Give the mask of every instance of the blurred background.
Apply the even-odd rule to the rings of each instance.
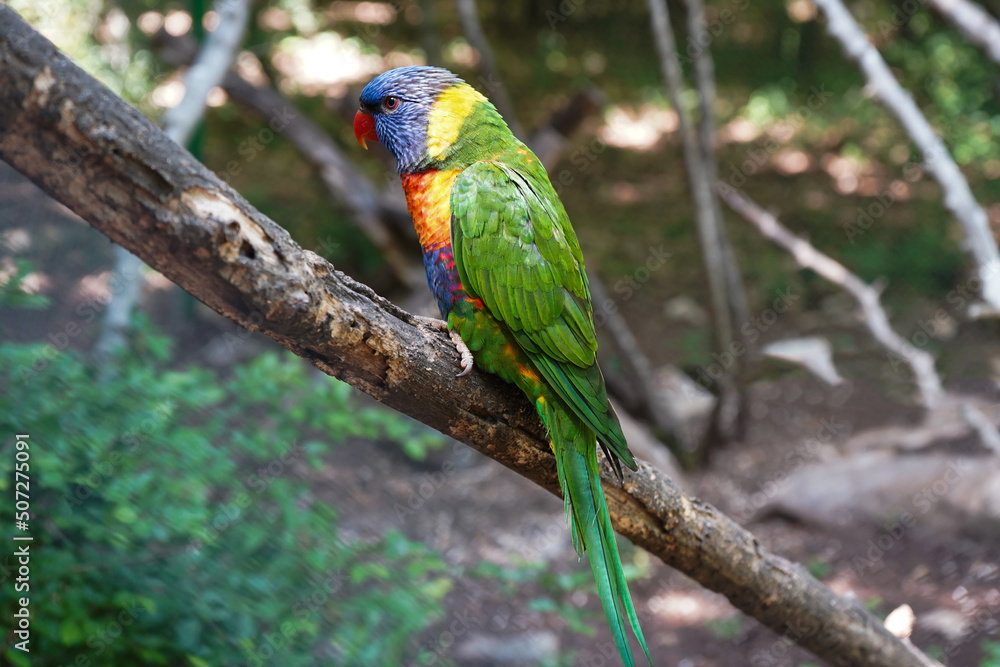
[[[912,641],[946,665],[1000,667],[1000,390],[1000,346],[996,319],[968,316],[980,285],[961,232],[913,143],[831,36],[810,0],[712,0],[692,34],[689,2],[670,2],[681,71],[693,82],[696,60],[710,52],[718,91],[710,105],[718,179],[778,215],[785,226],[881,292],[889,323],[910,349],[932,356],[944,391],[933,405],[918,391],[905,355],[887,352],[870,334],[852,296],[766,239],[754,225],[726,209],[724,217],[732,322],[723,332],[701,242],[677,106],[696,131],[699,93],[691,83],[670,103],[646,5],[636,0],[386,1],[263,0],[253,3],[231,73],[208,94],[206,114],[187,144],[193,154],[309,249],[414,313],[436,315],[392,160],[380,146],[363,152],[350,126],[362,85],[389,67],[427,63],[449,67],[496,102],[514,129],[542,158],[577,230],[591,274],[604,369],[634,449],[754,532],[764,546],[798,562],[839,593],[855,595],[880,617],[908,604],[916,614]],[[14,433],[30,433],[32,448],[32,653],[6,648],[0,661],[12,665],[603,665],[610,640],[587,564],[576,561],[559,500],[491,461],[327,377],[273,343],[224,319],[133,259],[0,161],[0,489],[12,496]],[[927,3],[860,0],[849,8],[949,148],[995,232],[1000,229],[1000,78],[997,63]],[[184,97],[186,72],[220,20],[209,0],[12,0],[9,4],[84,69],[157,122]],[[622,540],[623,558],[656,664],[700,666],[821,664],[730,605]],[[14,558],[4,554],[0,602],[12,611]],[[0,523],[13,526],[12,502],[2,503]]]

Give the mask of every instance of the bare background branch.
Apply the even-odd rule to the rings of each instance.
[[[986,303],[986,308],[972,309],[973,316],[1000,316],[1000,254],[990,229],[986,212],[977,202],[966,179],[951,156],[944,143],[925,118],[909,93],[904,90],[861,28],[840,0],[815,0],[827,18],[827,29],[841,44],[848,58],[857,62],[868,82],[873,94],[896,116],[904,130],[922,153],[925,168],[933,174],[943,190],[945,205],[962,225],[966,239],[966,249],[974,260],[977,273],[982,282],[981,296]]]
[[[926,351],[918,349],[894,331],[880,302],[880,290],[866,283],[838,262],[819,251],[803,238],[798,237],[780,223],[775,216],[761,208],[747,197],[731,187],[720,183],[717,190],[729,206],[757,228],[764,236],[792,254],[798,264],[803,268],[810,269],[847,291],[856,299],[862,310],[862,320],[873,336],[885,349],[904,360],[914,373],[922,402],[926,408],[934,408],[943,396],[942,384],[936,370],[933,356]]]
[[[958,28],[968,40],[981,49],[996,63],[1000,64],[1000,23],[984,9],[970,0],[927,0],[930,6]]]

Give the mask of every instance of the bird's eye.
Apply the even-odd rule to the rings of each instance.
[[[396,97],[392,96],[386,96],[383,100],[383,107],[389,112],[393,111],[398,108],[400,100]]]

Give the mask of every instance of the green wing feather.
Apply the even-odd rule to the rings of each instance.
[[[618,651],[625,665],[635,666],[625,633],[626,618],[649,660],[649,654],[625,580],[599,476],[595,433],[620,475],[619,461],[633,469],[637,467],[627,447],[618,419],[608,403],[604,381],[596,360],[597,345],[589,291],[580,247],[565,212],[539,162],[513,159],[504,162],[482,161],[467,167],[454,182],[451,198],[453,254],[461,281],[470,296],[481,299],[491,315],[504,324],[556,395],[543,393],[537,404],[550,436],[577,552],[587,551],[600,598]],[[524,155],[510,150],[504,157]]]
[[[607,400],[605,384],[596,360],[597,345],[589,290],[580,247],[567,216],[540,163],[536,160],[515,167],[494,161],[477,162],[464,170],[453,184],[451,199],[453,252],[460,279],[470,295],[481,299],[494,316],[505,324],[558,396],[595,432],[616,466],[618,460],[634,471],[637,467],[623,436],[618,419]]]

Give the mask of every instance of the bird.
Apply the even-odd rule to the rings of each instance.
[[[627,620],[646,657],[652,663],[625,578],[601,482],[597,452],[598,443],[619,479],[623,478],[622,467],[638,470],[610,401],[597,359],[597,344],[589,286],[580,244],[562,203],[537,156],[513,134],[495,107],[485,96],[446,68],[406,65],[375,76],[362,90],[353,130],[363,148],[369,140],[382,144],[393,156],[422,250],[429,287],[461,357],[464,376],[475,366],[518,386],[532,402],[548,433],[576,552],[588,555],[597,590],[622,663],[635,666],[625,627]]]

